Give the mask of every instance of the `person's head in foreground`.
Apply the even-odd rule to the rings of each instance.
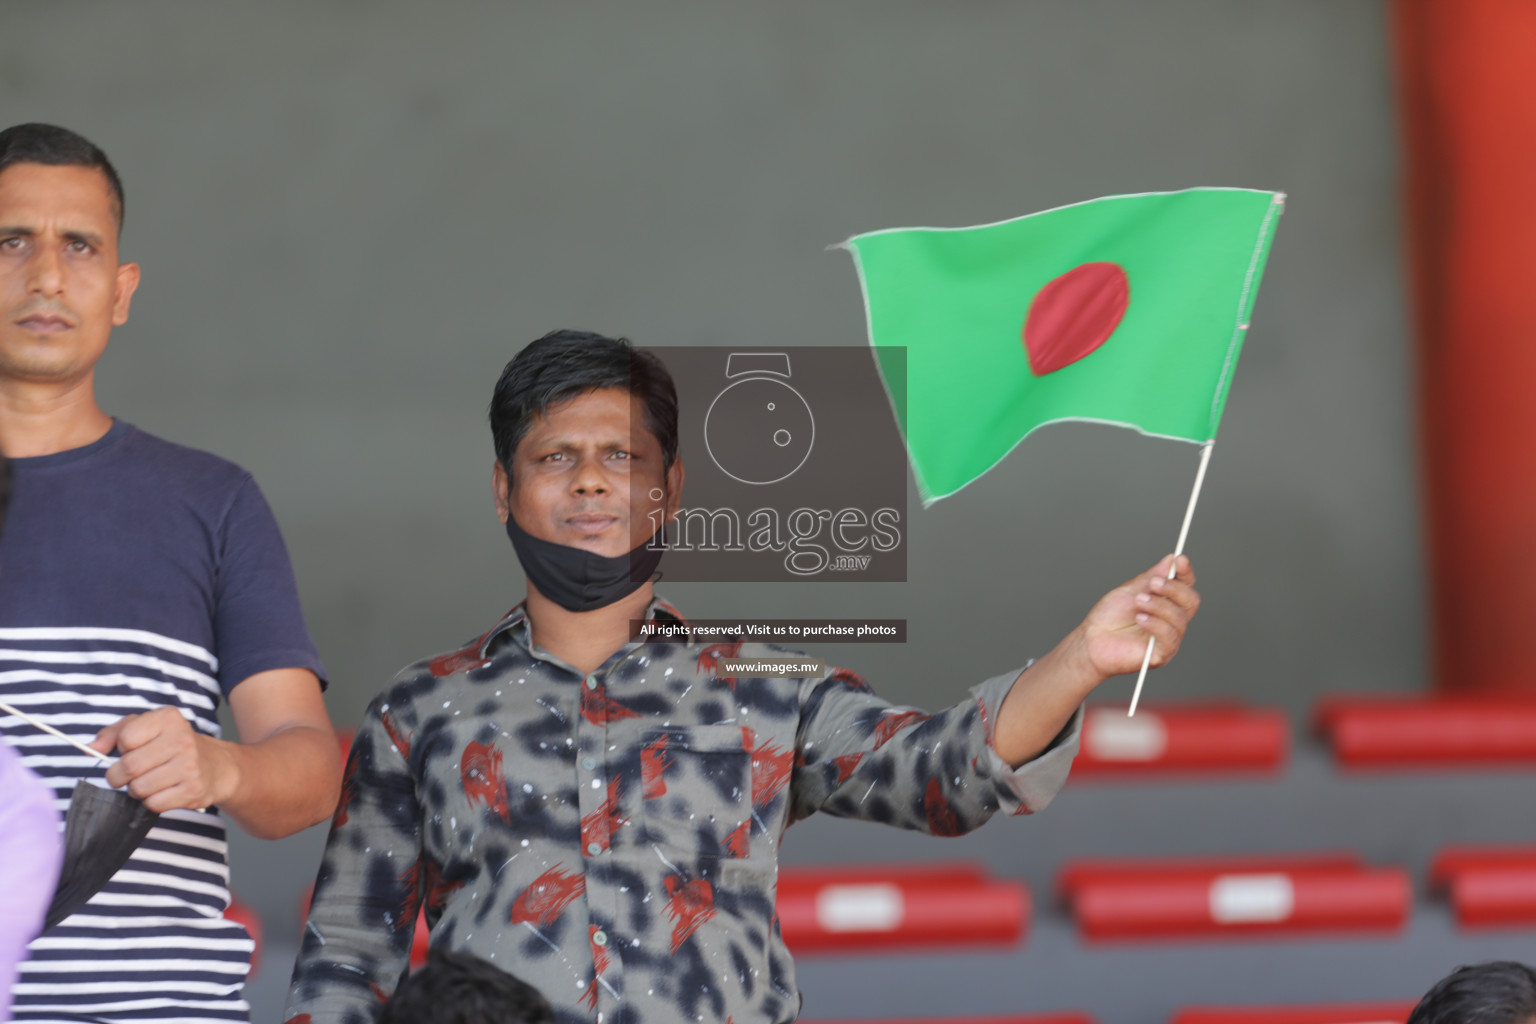
[[[377,1024],[554,1024],[555,1018],[549,1003],[531,986],[479,957],[434,945],[424,966],[404,979],[384,1006]]]
[[[1523,964],[1511,961],[1496,961],[1461,967],[1437,983],[1421,1000],[1408,1019],[1407,1024],[1536,1024],[1536,970]]]

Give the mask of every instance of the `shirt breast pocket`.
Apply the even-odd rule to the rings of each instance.
[[[749,856],[752,806],[750,753],[745,745],[743,729],[729,725],[700,725],[692,726],[648,726],[639,736],[640,820],[643,841],[697,863]]]

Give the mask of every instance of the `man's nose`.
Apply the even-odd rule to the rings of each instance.
[[[579,459],[572,481],[573,492],[586,495],[607,493],[611,487],[600,456],[585,456]]]
[[[30,293],[50,298],[56,297],[64,291],[63,260],[61,254],[49,246],[38,246],[28,264],[28,289]]]

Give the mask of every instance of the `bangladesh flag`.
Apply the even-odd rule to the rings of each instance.
[[[990,469],[1031,432],[1048,423],[1073,420],[1123,425],[1149,435],[1198,442],[1214,440],[1284,195],[1247,189],[1198,188],[1183,191],[1107,197],[979,227],[889,229],[856,236],[843,244],[854,256],[865,298],[870,341],[893,403],[925,505],[954,493]]]

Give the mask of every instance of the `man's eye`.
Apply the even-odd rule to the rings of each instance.
[[[613,452],[613,457],[617,459],[626,460],[632,458],[632,453],[623,450]]]
[[[67,248],[70,252],[78,254],[87,253],[91,252],[92,250],[89,244],[82,241],[76,240],[69,243]]]
[[[12,236],[0,240],[0,248],[11,249],[19,249],[23,243],[23,239],[17,236]]]

